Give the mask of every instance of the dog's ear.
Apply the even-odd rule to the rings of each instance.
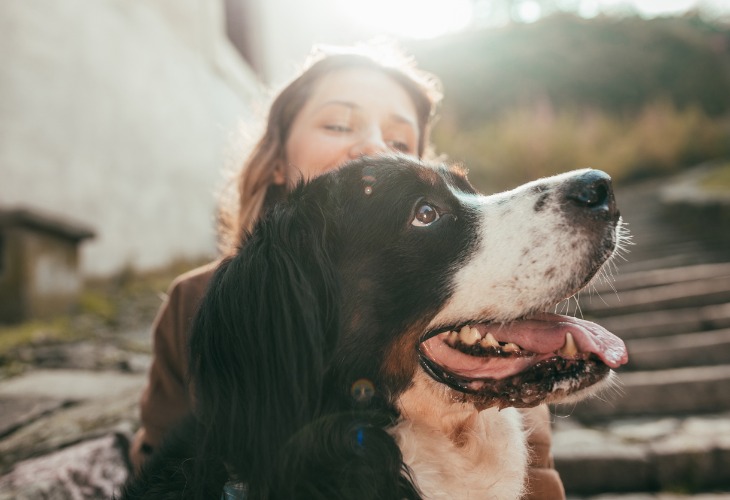
[[[338,324],[337,300],[338,286],[325,244],[328,238],[322,212],[295,216],[303,207],[286,206],[274,210],[256,229],[236,255],[223,261],[214,276],[194,322],[190,343],[190,370],[196,396],[196,413],[205,428],[203,447],[209,456],[220,458],[249,484],[250,498],[256,498],[256,484],[266,488],[279,452],[296,431],[315,417],[323,403],[324,377],[331,348],[335,344]]]

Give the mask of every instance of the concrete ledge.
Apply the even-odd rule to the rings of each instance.
[[[619,385],[614,394],[609,393],[578,403],[573,414],[582,420],[588,421],[601,420],[623,416],[646,415],[670,415],[730,411],[730,365],[720,365],[652,371],[631,372],[618,374]]]
[[[710,242],[720,245],[730,245],[730,232],[718,229],[730,227],[730,192],[726,189],[710,189],[702,185],[717,170],[729,168],[727,162],[718,161],[701,165],[686,172],[660,191],[659,198],[667,217],[680,227]],[[703,224],[696,223],[703,220]]]
[[[630,361],[625,370],[660,370],[693,366],[716,365],[725,363],[730,364],[730,328],[705,332],[698,332],[671,336],[631,340],[627,341],[627,347],[630,354]]]
[[[637,289],[709,279],[725,276],[730,276],[730,263],[725,262],[668,268],[657,268],[625,274],[617,273],[613,280],[593,284],[596,292],[602,294],[613,294],[615,290],[620,294],[626,291]]]
[[[106,397],[132,389],[141,391],[146,379],[146,374],[132,374],[109,371],[67,370],[36,370],[4,381],[0,388],[0,397],[32,397],[79,401]]]
[[[555,465],[561,476],[568,495],[595,495],[603,493],[616,493],[638,491],[656,492],[661,491],[713,491],[730,489],[730,476],[727,472],[730,465],[730,447],[714,447],[698,451],[678,451],[672,454],[656,454],[649,452],[640,457],[633,458],[622,455],[581,456],[568,457],[555,455]]]
[[[591,430],[579,430],[575,429],[564,435],[556,434],[554,438],[555,443],[553,447],[556,468],[561,475],[567,494],[592,494],[608,492],[657,491],[658,486],[648,452],[646,447],[622,443],[605,433]]]
[[[567,423],[558,419],[555,426],[553,450],[557,469],[560,473],[569,496],[627,492],[685,491],[689,492],[730,490],[730,423],[730,413],[702,417],[620,420],[595,428],[582,428],[569,418]]]
[[[580,496],[568,495],[566,500],[730,500],[730,493],[726,492],[707,493],[697,494],[671,493],[662,492],[658,493],[637,493],[615,494],[602,494],[595,496]]]
[[[694,307],[730,302],[730,275],[705,279],[698,281],[691,281],[625,291],[615,294],[604,294],[599,300],[581,301],[581,308],[587,316],[603,317],[621,314],[630,314],[661,310]]]
[[[668,311],[658,311],[630,314],[602,318],[596,321],[625,340],[652,337],[658,337],[719,329],[730,328],[730,303],[725,303],[709,306],[685,308]]]
[[[648,456],[643,456],[634,458],[623,456],[606,456],[602,457],[577,457],[569,459],[562,457],[556,457],[556,467],[560,474],[567,494],[594,494],[606,492],[658,491],[659,487],[652,469],[652,464]]]

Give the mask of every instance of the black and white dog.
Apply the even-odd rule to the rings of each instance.
[[[482,196],[475,191],[459,168],[427,165],[399,156],[360,159],[300,186],[260,222],[237,254],[220,264],[192,329],[190,366],[197,397],[195,417],[126,489],[127,498],[218,498],[238,485],[241,499],[339,498],[519,498],[523,492],[528,456],[519,409],[581,395],[628,360],[624,342],[594,323],[548,312],[587,285],[619,247],[623,231],[608,176],[600,171],[583,170],[539,180],[498,195]]]

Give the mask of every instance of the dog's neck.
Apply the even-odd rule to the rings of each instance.
[[[517,410],[510,408],[504,410],[490,409],[480,411],[472,404],[454,402],[450,390],[435,382],[419,370],[414,379],[414,384],[400,396],[398,403],[401,419],[392,432],[401,449],[405,463],[410,467],[417,487],[431,498],[482,498],[519,499],[523,492],[528,455],[522,427],[521,415]]]

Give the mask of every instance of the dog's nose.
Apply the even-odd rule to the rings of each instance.
[[[609,175],[599,170],[589,170],[572,179],[566,188],[565,195],[568,200],[579,207],[596,212],[607,212],[613,215],[616,211],[616,205],[611,183],[611,179]]]

